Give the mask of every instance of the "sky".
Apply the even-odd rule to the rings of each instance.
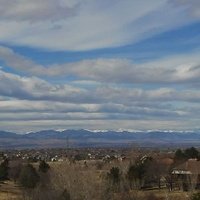
[[[0,0],[0,114],[0,130],[8,130],[22,133],[47,129],[56,129],[123,130],[147,130],[151,129],[168,130],[191,130],[200,128],[200,4],[200,0],[71,0],[18,0],[12,1]]]

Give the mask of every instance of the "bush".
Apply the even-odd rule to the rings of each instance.
[[[67,189],[65,189],[62,194],[61,197],[62,200],[70,200],[71,199],[70,194]]]
[[[193,194],[191,200],[200,200],[200,193],[195,193],[197,194]]]

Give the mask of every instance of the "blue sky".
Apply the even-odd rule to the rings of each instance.
[[[46,129],[77,129],[81,128],[92,129],[132,129],[136,130],[157,129],[189,130],[199,128],[200,107],[199,103],[200,97],[199,85],[200,71],[200,2],[196,0],[142,0],[104,0],[48,0],[38,1],[20,0],[12,1],[0,0],[1,5],[0,14],[0,129],[22,132]]]

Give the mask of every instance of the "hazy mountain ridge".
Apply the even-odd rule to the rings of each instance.
[[[128,131],[124,130],[120,131],[104,130],[105,131],[98,130],[100,131],[95,130],[95,131],[80,129],[82,130],[64,130],[60,131],[52,130],[45,130],[37,132],[32,132],[25,134],[20,134],[9,132],[4,131],[0,131],[0,148],[33,148],[56,147],[64,147],[67,145],[72,147],[89,146],[119,146],[123,146],[127,145],[136,144],[142,146],[156,146],[154,147],[165,145],[163,146],[182,145],[196,145],[200,146],[200,131],[161,131],[157,130],[141,131]]]

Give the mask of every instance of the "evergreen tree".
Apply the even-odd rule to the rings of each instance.
[[[8,159],[5,159],[0,165],[0,180],[4,180],[8,179],[9,164],[9,163]]]
[[[23,167],[20,174],[19,181],[21,185],[25,188],[35,188],[39,181],[39,176],[36,171],[34,167],[30,164],[28,164],[24,166]]]
[[[197,149],[193,147],[186,149],[184,153],[187,159],[188,157],[188,159],[191,158],[199,158],[199,153]]]
[[[138,181],[141,186],[141,184],[143,179],[145,175],[145,164],[143,163],[137,163],[134,165],[130,165],[127,173],[127,178],[129,182],[131,188],[133,188],[133,183]]]
[[[111,184],[112,188],[114,191],[118,191],[119,189],[120,182],[121,178],[121,174],[119,168],[117,167],[112,167],[108,173],[107,172],[107,177],[109,180]]]
[[[186,159],[186,155],[185,154],[181,149],[177,149],[175,153],[174,159],[177,161],[184,160]]]
[[[50,167],[48,163],[47,163],[43,160],[42,160],[39,165],[39,171],[45,173],[50,169]]]

